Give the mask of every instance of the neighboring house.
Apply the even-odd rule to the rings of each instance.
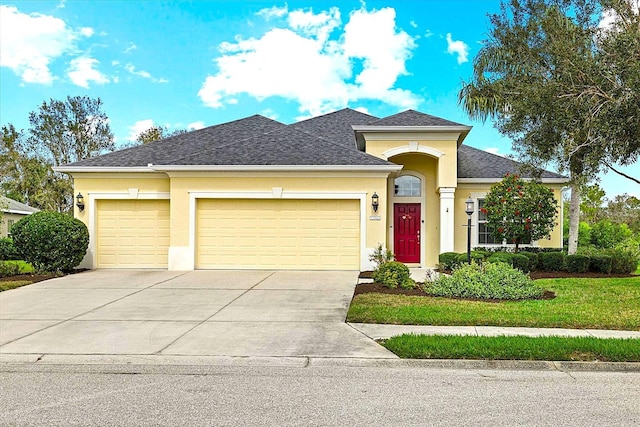
[[[2,215],[2,219],[0,227],[0,238],[7,237],[10,232],[13,225],[22,218],[26,216],[39,211],[39,210],[22,203],[0,195],[0,210]]]
[[[400,261],[415,266],[435,266],[441,252],[466,250],[467,220],[465,201],[470,195],[476,202],[473,217],[473,246],[494,243],[476,209],[492,183],[500,181],[506,172],[517,172],[521,164],[462,144],[471,127],[411,110],[381,119],[348,108],[289,125],[256,115],[55,168],[74,176],[75,192],[83,194],[85,209],[75,209],[75,216],[88,224],[91,242],[83,266],[91,268],[167,268],[171,270],[213,269],[370,269],[369,254],[379,243],[390,248]],[[545,170],[541,179],[553,189],[561,205],[561,189],[568,179]],[[549,239],[531,244],[545,247],[562,247],[562,227],[556,228]]]

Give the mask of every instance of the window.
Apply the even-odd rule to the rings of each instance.
[[[478,245],[487,244],[500,244],[496,240],[493,234],[493,228],[488,225],[486,215],[481,210],[484,206],[484,199],[478,199]]]
[[[421,182],[420,178],[410,175],[404,175],[399,177],[394,180],[395,196],[400,197],[421,197]]]

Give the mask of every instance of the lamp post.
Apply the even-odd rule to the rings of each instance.
[[[467,261],[469,265],[471,262],[471,217],[474,211],[474,200],[469,197],[465,203],[466,207],[465,211],[468,216],[467,231]]]

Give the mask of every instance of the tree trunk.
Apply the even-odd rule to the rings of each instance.
[[[580,187],[578,183],[574,182],[571,186],[570,211],[570,216],[568,244],[568,254],[575,254],[578,246],[578,237],[580,214],[580,206],[581,200],[580,191]]]

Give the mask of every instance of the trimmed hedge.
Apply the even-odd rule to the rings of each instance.
[[[588,271],[590,260],[591,259],[587,256],[576,254],[571,255],[566,255],[566,268],[568,272],[575,273],[584,273]]]
[[[542,265],[542,269],[546,271],[565,271],[565,256],[563,252],[544,252],[539,254],[540,261]]]
[[[41,272],[70,271],[80,263],[86,253],[89,241],[89,236],[87,228],[81,221],[69,215],[53,212],[37,212],[22,219],[13,226],[12,233],[14,243],[23,260],[32,264],[36,271]]]
[[[612,263],[611,274],[630,274],[636,271],[638,267],[638,259],[637,254],[630,250],[624,249],[610,249],[604,252],[612,257]]]
[[[608,255],[593,255],[590,257],[589,268],[590,271],[602,273],[606,274],[610,274],[612,269],[612,257]]]
[[[15,262],[4,261],[0,261],[0,278],[5,277],[14,276],[20,274],[20,266]]]
[[[529,271],[534,271],[538,269],[539,268],[538,263],[539,265],[539,256],[537,253],[526,251],[520,251],[519,254],[527,257],[529,261]]]

